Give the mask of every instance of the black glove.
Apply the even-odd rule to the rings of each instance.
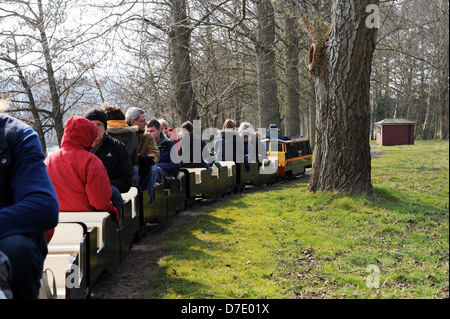
[[[147,175],[150,170],[152,165],[155,164],[155,161],[153,156],[148,156],[140,154],[138,155],[139,171],[139,175],[142,176]]]

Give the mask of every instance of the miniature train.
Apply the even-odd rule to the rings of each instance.
[[[141,192],[138,188],[132,187],[128,193],[123,194],[123,216],[119,222],[112,221],[108,212],[60,212],[59,221],[52,239],[48,246],[48,254],[44,264],[44,269],[54,276],[49,275],[49,284],[56,292],[56,297],[60,299],[82,299],[89,298],[93,287],[103,273],[114,274],[125,259],[134,241],[145,235],[148,223],[163,223],[180,212],[194,205],[197,200],[203,198],[211,199],[246,190],[246,185],[269,185],[284,179],[306,173],[305,169],[312,166],[312,154],[309,140],[296,138],[288,140],[265,141],[269,148],[267,152],[268,158],[262,164],[250,163],[250,169],[244,169],[244,164],[237,164],[233,162],[221,162],[221,167],[210,169],[182,169],[177,178],[169,181],[166,185],[156,185],[151,195],[146,191]]]

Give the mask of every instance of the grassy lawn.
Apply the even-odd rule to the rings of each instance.
[[[148,298],[441,298],[448,297],[449,283],[449,141],[417,141],[413,146],[375,147],[387,153],[372,160],[372,179],[375,196],[344,196],[335,192],[323,193],[310,193],[306,191],[309,181],[305,178],[241,195],[214,207],[172,235],[165,245],[168,254],[159,260],[161,273],[152,284],[154,293]]]

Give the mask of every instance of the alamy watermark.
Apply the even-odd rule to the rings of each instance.
[[[371,4],[366,7],[366,13],[370,13],[366,19],[365,22],[367,28],[377,28],[377,30],[380,26],[380,13],[378,5],[372,4]]]
[[[70,274],[67,275],[65,281],[66,287],[70,289],[75,288],[80,288],[81,280],[81,275],[80,268],[77,266],[79,265],[71,264],[70,267]]]
[[[372,288],[379,288],[380,286],[380,270],[378,266],[373,264],[371,264],[366,267],[366,273],[370,273],[369,274],[366,278],[366,287],[371,289]]]

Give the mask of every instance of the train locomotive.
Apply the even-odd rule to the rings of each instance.
[[[128,193],[122,194],[123,202],[123,215],[118,222],[112,221],[108,212],[60,212],[59,222],[52,239],[48,246],[48,254],[43,266],[54,297],[60,299],[88,299],[94,286],[104,272],[114,274],[126,258],[133,243],[147,233],[149,224],[162,224],[182,211],[195,205],[197,200],[216,198],[243,191],[250,185],[257,186],[268,185],[305,173],[305,169],[312,166],[312,154],[309,140],[304,138],[285,138],[276,140],[268,138],[262,142],[266,143],[268,159],[261,163],[250,163],[250,169],[244,169],[244,163],[220,162],[221,166],[210,169],[198,168],[181,169],[179,176],[153,188],[152,195],[133,186]]]

